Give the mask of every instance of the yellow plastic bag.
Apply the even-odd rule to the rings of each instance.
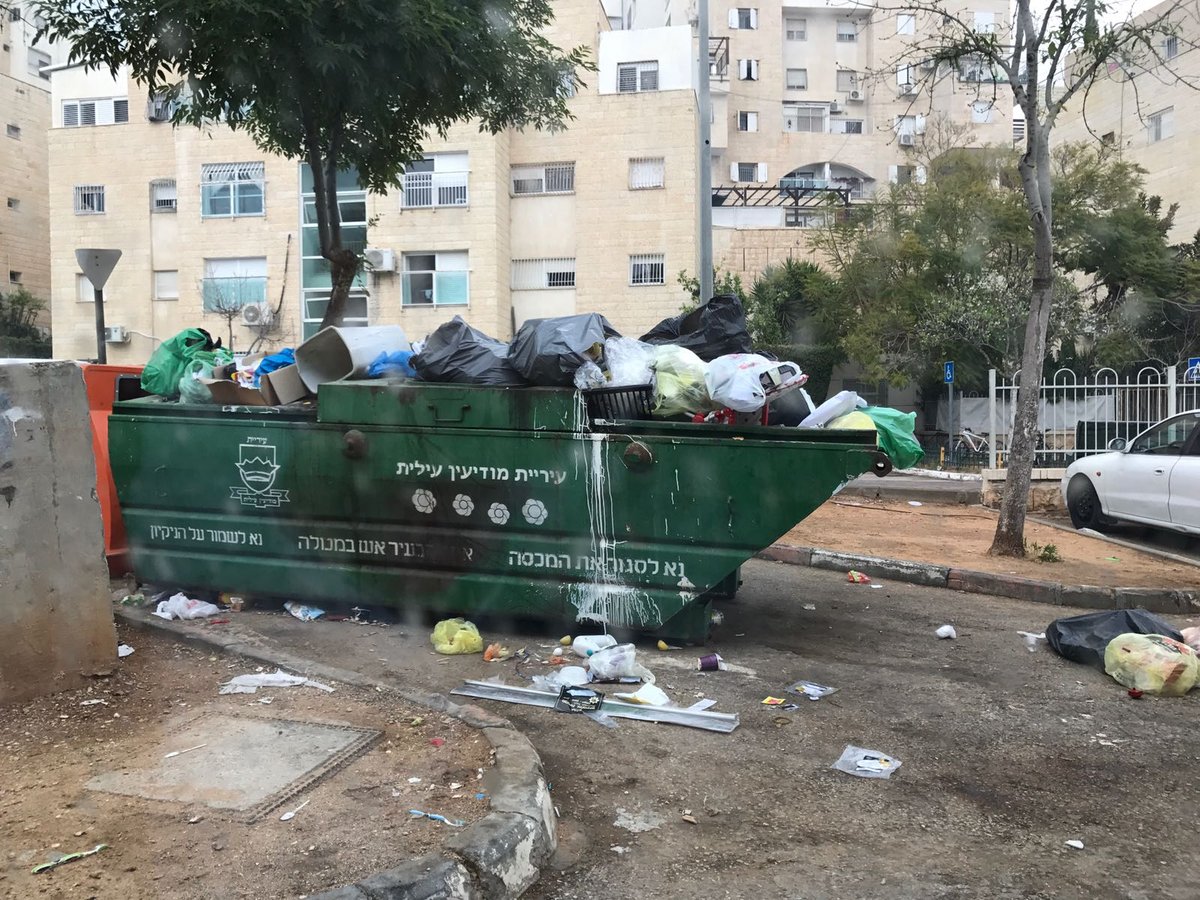
[[[1105,650],[1105,671],[1123,686],[1148,693],[1176,696],[1186,694],[1200,678],[1200,660],[1189,646],[1164,636],[1153,634],[1145,635],[1126,633],[1111,640]]]
[[[479,653],[483,648],[482,638],[474,624],[461,618],[442,620],[436,624],[431,636],[431,642],[438,653],[449,655]]]
[[[684,348],[667,344],[657,349],[653,365],[655,388],[655,405],[651,414],[664,417],[708,412],[717,408],[710,396],[706,381],[706,364],[694,353]]]
[[[839,417],[828,423],[827,428],[832,429],[877,431],[876,425],[873,420],[866,414],[858,410],[854,410]]]

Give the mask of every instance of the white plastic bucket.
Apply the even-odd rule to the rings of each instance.
[[[295,351],[295,361],[299,376],[308,390],[315,393],[319,385],[347,378],[363,377],[371,363],[383,352],[395,352],[412,349],[401,326],[331,327],[322,330],[298,346]]]

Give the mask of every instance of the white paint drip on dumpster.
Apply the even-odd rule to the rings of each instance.
[[[591,542],[592,559],[603,562],[592,570],[588,581],[568,585],[568,600],[577,609],[577,620],[589,619],[609,625],[644,626],[661,624],[661,616],[657,606],[645,591],[622,583],[617,576],[619,569],[616,557],[611,489],[603,434],[592,434],[590,457],[585,462],[587,490],[586,494]]]

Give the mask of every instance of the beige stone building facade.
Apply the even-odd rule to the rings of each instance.
[[[48,134],[50,119],[50,69],[63,55],[54,47],[34,40],[38,24],[26,4],[16,3],[0,9],[0,125],[4,130],[0,145],[0,293],[23,288],[49,303],[51,294],[50,239],[48,184]],[[40,323],[49,326],[48,311]]]
[[[1195,87],[1200,81],[1200,4],[1193,0],[1169,0],[1146,11],[1138,20],[1146,22],[1167,18],[1175,32],[1154,37],[1154,53],[1142,47],[1120,63],[1110,63],[1078,103],[1072,104],[1061,116],[1054,135],[1057,143],[1072,141],[1102,142],[1145,170],[1145,193],[1162,197],[1165,205],[1180,204],[1170,239],[1175,242],[1189,242],[1200,228],[1200,159],[1195,151],[1200,140],[1200,94]]]

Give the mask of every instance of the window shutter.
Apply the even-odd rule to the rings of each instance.
[[[767,163],[757,163],[757,182],[763,183],[767,181]]]
[[[899,179],[899,167],[896,165],[891,165],[888,167],[889,173],[889,181],[894,184],[898,183]]]
[[[114,122],[119,123],[124,123],[128,122],[128,99],[118,99],[114,101]]]
[[[749,75],[748,76],[749,69],[748,60],[744,59],[739,59],[738,64],[739,78],[743,80],[748,79]]]
[[[63,105],[63,127],[77,127],[79,124],[79,105],[76,103],[67,103]]]
[[[731,181],[736,183],[738,180],[738,164],[735,162],[730,162],[730,177]]]
[[[749,112],[747,115],[747,131],[752,132],[758,132],[758,116],[757,112]]]
[[[750,25],[752,29],[758,29],[758,12],[757,8],[750,8]]]
[[[926,117],[919,114],[915,116],[915,123],[914,132],[918,135],[924,135],[926,128]]]
[[[85,126],[91,126],[96,124],[96,104],[93,102],[79,103],[79,124]]]
[[[917,184],[926,184],[926,167],[919,165],[915,167],[913,179]]]
[[[728,27],[733,30],[738,30],[738,10],[735,8],[730,8],[728,15]]]
[[[748,60],[749,64],[750,80],[758,80],[759,74],[759,64],[757,59]]]

